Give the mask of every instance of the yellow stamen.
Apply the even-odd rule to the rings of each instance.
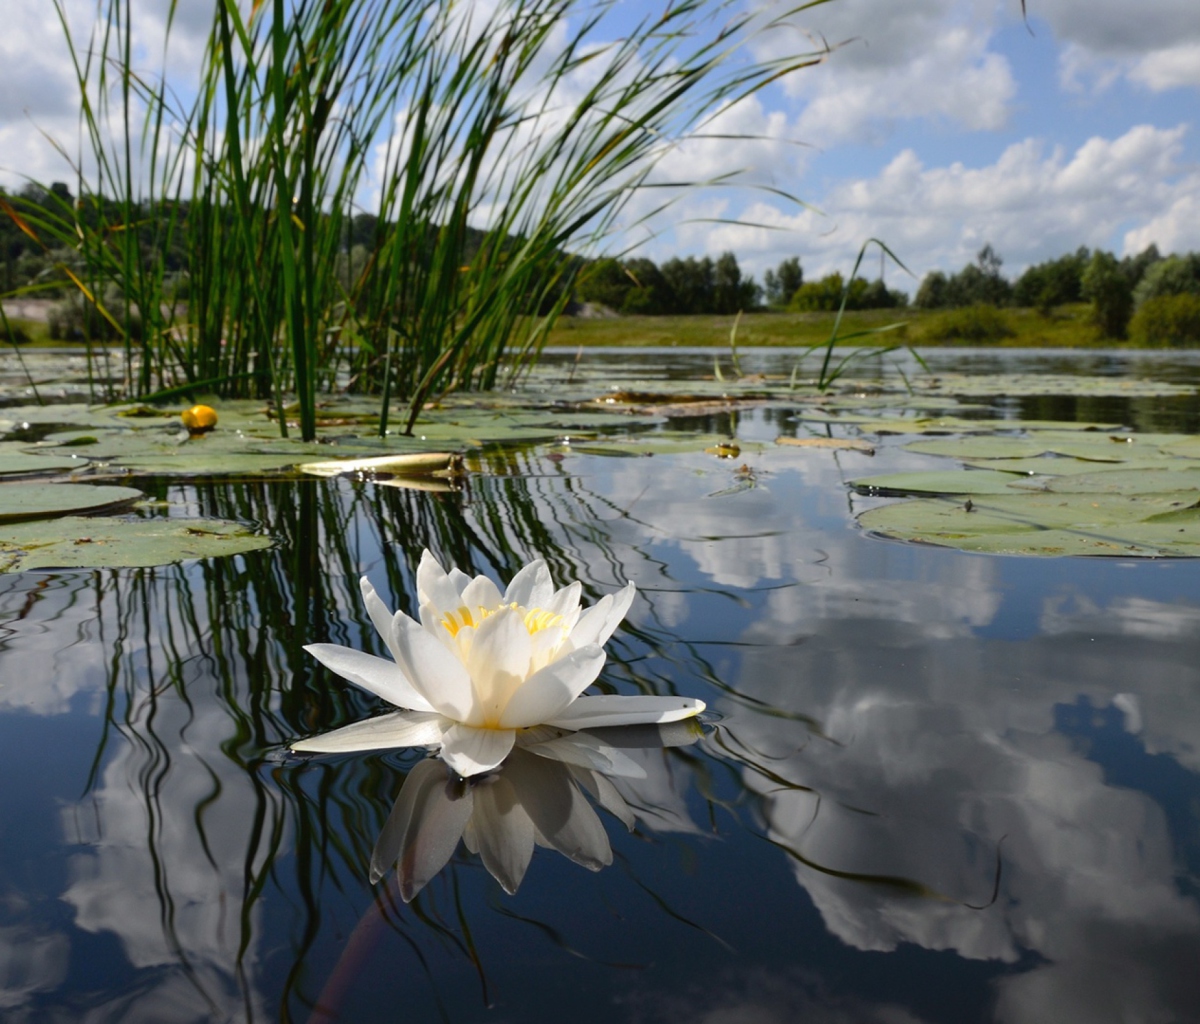
[[[492,615],[505,608],[523,610],[516,602],[494,608],[476,607],[474,611],[465,606],[460,606],[455,612],[447,612],[440,620],[452,637],[456,637],[459,631],[465,627],[475,627]],[[560,614],[535,607],[524,611],[523,622],[530,635],[535,635],[543,630],[557,626],[563,629],[564,619]]]

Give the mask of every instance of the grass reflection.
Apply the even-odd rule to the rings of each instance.
[[[360,601],[357,580],[365,572],[403,609],[414,614],[415,568],[424,547],[466,571],[504,579],[537,554],[559,579],[579,578],[590,601],[611,590],[612,579],[668,571],[644,552],[620,550],[606,540],[607,522],[629,514],[570,478],[538,478],[524,454],[490,456],[466,493],[430,493],[337,480],[196,485],[186,496],[202,513],[268,526],[279,544],[271,550],[192,564],[47,578],[46,586],[65,590],[83,610],[106,661],[95,748],[74,816],[93,823],[78,831],[80,875],[65,894],[83,928],[116,934],[124,951],[132,985],[156,964],[186,979],[189,990],[217,1015],[290,1020],[321,1005],[332,959],[330,917],[355,936],[360,921],[374,920],[424,959],[432,945],[482,965],[470,934],[477,909],[464,895],[462,871],[475,878],[480,866],[460,854],[451,861],[444,881],[404,906],[397,890],[385,884],[368,893],[367,872],[376,838],[414,761],[393,755],[299,765],[278,754],[288,740],[364,718],[375,700],[334,682],[301,648],[306,643],[330,641],[387,657]],[[605,688],[657,695],[674,694],[679,679],[696,676],[698,664],[670,631],[651,617],[615,641]],[[633,811],[652,820],[656,791],[627,793]],[[667,763],[691,775],[701,771],[697,755],[671,750]],[[653,824],[680,828],[687,809],[667,808]],[[158,905],[152,928],[135,904]],[[678,799],[678,780],[660,787]]]

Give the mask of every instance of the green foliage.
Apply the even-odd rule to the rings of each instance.
[[[926,309],[951,308],[982,304],[998,306],[1007,305],[1012,299],[1012,285],[999,273],[1003,261],[989,243],[978,252],[975,264],[969,264],[957,273],[949,276],[940,271],[930,272],[922,282],[916,297],[916,306]]]
[[[802,266],[798,257],[792,257],[781,261],[775,270],[768,269],[764,275],[764,288],[766,301],[769,306],[786,306],[796,292],[804,283]]]
[[[1013,288],[1013,300],[1016,305],[1037,309],[1048,314],[1055,306],[1082,301],[1081,280],[1091,255],[1087,247],[1080,247],[1076,252],[1029,267],[1017,280]]]
[[[867,282],[859,278],[852,279],[848,289],[841,272],[834,272],[818,280],[805,283],[794,294],[789,304],[789,308],[795,311],[834,311],[841,308],[845,292],[845,308],[850,310],[861,309],[861,298],[867,287]]]
[[[1187,293],[1200,294],[1200,253],[1190,253],[1185,255],[1171,255],[1150,265],[1133,291],[1133,302],[1135,307],[1139,308],[1150,299],[1171,295],[1178,295]]]
[[[829,312],[843,308],[848,311],[876,309],[904,308],[908,303],[907,297],[902,291],[888,289],[881,279],[870,282],[858,277],[851,280],[848,287],[840,273],[836,272],[819,280],[802,285],[793,296],[788,308],[798,312],[824,311]]]
[[[137,60],[129,4],[104,4],[90,39],[75,47],[63,0],[53,0],[74,58],[82,111],[78,201],[52,186],[9,220],[43,253],[70,244],[83,268],[57,267],[124,345],[121,379],[136,397],[191,384],[223,395],[273,398],[284,432],[286,392],[297,393],[301,435],[313,437],[316,396],[348,377],[355,388],[380,394],[380,432],[394,396],[408,402],[407,430],[431,392],[492,386],[536,357],[549,327],[567,303],[584,253],[601,246],[657,162],[713,112],[818,59],[816,54],[746,62],[743,49],[766,24],[730,4],[674,0],[599,50],[592,44],[611,5],[586,6],[576,0],[507,0],[466,17],[452,0],[343,0],[217,4],[194,102],[186,104]],[[110,311],[101,297],[111,283],[120,299]],[[716,34],[699,26],[715,16],[727,19]],[[368,192],[377,196],[370,210],[357,205]]]
[[[1178,294],[1158,295],[1148,299],[1140,305],[1129,324],[1130,339],[1136,344],[1147,346],[1191,346],[1200,345],[1200,295],[1188,291]]]
[[[1121,261],[1121,269],[1129,280],[1132,288],[1136,288],[1149,269],[1163,259],[1156,244],[1152,243],[1145,249],[1136,255],[1124,257]]]
[[[941,313],[925,326],[924,336],[937,341],[961,341],[975,344],[992,343],[1016,336],[1015,331],[1004,313],[992,305],[978,304]]]
[[[1093,321],[1105,337],[1117,339],[1125,337],[1133,306],[1132,291],[1128,277],[1122,273],[1118,262],[1110,252],[1096,251],[1087,265],[1081,280],[1081,293],[1091,304]]]
[[[946,274],[940,270],[930,272],[924,277],[915,295],[914,304],[918,309],[939,309],[947,306],[948,279]]]

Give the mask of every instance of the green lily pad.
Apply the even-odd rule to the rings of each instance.
[[[999,471],[1028,476],[1057,476],[1091,474],[1097,472],[1102,464],[1097,460],[1086,460],[1078,458],[1049,454],[1037,457],[1005,459],[963,459],[964,466]],[[1178,464],[1169,456],[1152,453],[1110,464],[1116,469],[1162,468]]]
[[[969,505],[945,500],[921,499],[882,506],[862,513],[857,519],[864,528],[889,537],[984,553],[1048,556],[1075,555],[1141,557],[1200,557],[1200,494],[1187,492],[1148,495],[1046,494],[984,496]]]
[[[851,481],[851,486],[864,493],[966,495],[991,495],[1012,493],[1013,482],[1024,482],[1025,478],[994,470],[950,470],[940,471],[898,473],[861,478]]]
[[[620,457],[683,454],[729,445],[730,441],[727,435],[693,433],[685,431],[666,431],[647,434],[639,434],[628,437],[587,441],[562,445],[557,450],[569,453]],[[760,443],[738,441],[739,452],[758,452],[764,448]]]
[[[1059,494],[1089,494],[1093,495],[1114,494],[1126,495],[1200,491],[1200,467],[1193,469],[1174,469],[1156,466],[1145,466],[1131,469],[1126,468],[1060,476],[1043,481],[1020,480],[1014,484],[1014,488],[1045,490]]]
[[[46,519],[63,516],[106,511],[124,506],[141,497],[141,492],[130,487],[93,485],[77,483],[0,483],[0,523],[11,523],[23,520]]]
[[[19,572],[37,569],[69,569],[157,566],[191,559],[222,557],[264,548],[272,544],[271,538],[253,533],[241,524],[221,520],[199,519],[66,517],[51,522],[0,524],[0,572]]]
[[[88,464],[84,459],[62,454],[40,454],[26,450],[30,446],[17,442],[0,442],[0,475],[7,475],[37,473],[54,473],[79,469]]]
[[[904,445],[905,450],[923,454],[981,460],[1007,458],[1037,457],[1048,451],[1045,445],[1035,440],[1021,437],[988,435],[983,434],[970,436],[917,441]]]

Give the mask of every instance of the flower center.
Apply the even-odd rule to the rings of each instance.
[[[494,608],[476,607],[473,611],[465,606],[460,606],[455,612],[447,612],[440,620],[452,637],[456,637],[459,631],[465,627],[477,627],[487,618],[504,609],[508,608],[524,612],[522,620],[531,637],[545,630],[557,626],[562,629],[565,623],[562,615],[536,607],[526,610],[514,602],[506,605],[502,604]]]

